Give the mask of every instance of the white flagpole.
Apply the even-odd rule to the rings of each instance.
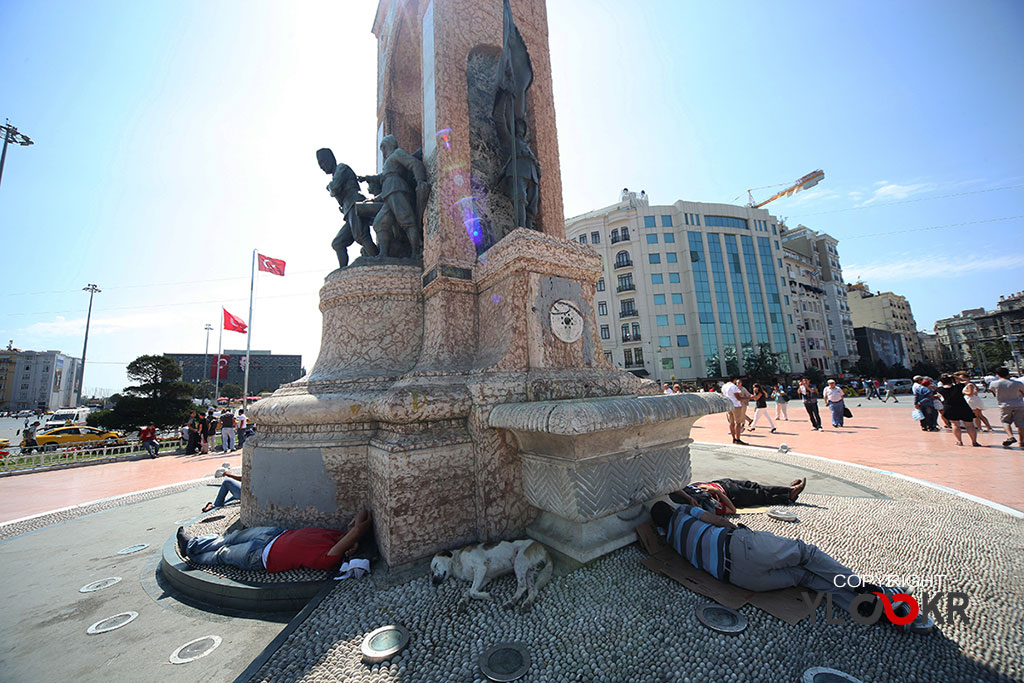
[[[250,348],[253,307],[254,283],[255,278],[257,250],[253,249],[253,254],[251,276],[250,299],[249,313],[247,331],[246,365],[244,374],[243,403],[243,407],[247,408],[249,389]]]
[[[222,351],[222,341],[224,326],[224,309],[222,306],[222,311],[220,329],[218,341],[217,364],[217,372],[215,376],[215,404],[219,405],[219,387],[220,363]]]

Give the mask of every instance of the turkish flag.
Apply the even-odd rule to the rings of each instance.
[[[285,260],[275,259],[261,254],[257,254],[258,264],[258,270],[281,276],[285,275]]]
[[[210,379],[218,379],[225,380],[227,376],[228,364],[230,359],[230,355],[215,355],[213,363],[211,366]]]
[[[241,319],[231,314],[224,309],[222,309],[224,314],[224,330],[233,331],[243,333],[247,333],[247,324]]]

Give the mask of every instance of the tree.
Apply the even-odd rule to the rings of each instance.
[[[1007,342],[1000,340],[999,341],[989,342],[980,345],[979,351],[980,358],[984,360],[985,369],[990,372],[1003,365],[1012,358],[1012,352],[1010,346]]]
[[[193,385],[192,386],[193,397],[201,399],[209,399],[213,398],[215,389],[214,383],[207,379],[204,379],[197,384]]]
[[[804,371],[803,375],[809,379],[812,385],[814,385],[820,389],[825,385],[825,376],[821,370],[812,366]]]
[[[746,373],[753,382],[766,386],[773,386],[779,371],[779,354],[773,353],[768,344],[760,344],[757,353],[748,353],[743,360]]]
[[[242,398],[242,387],[235,384],[225,384],[221,389],[221,396],[232,399]]]
[[[926,361],[915,363],[911,371],[911,373],[907,375],[908,377],[918,375],[937,378],[943,373],[938,367],[931,363]]]
[[[152,422],[158,427],[178,426],[184,422],[193,406],[191,385],[177,381],[181,374],[181,368],[176,361],[165,356],[143,355],[131,362],[126,369],[128,377],[139,384],[125,388],[125,393],[112,409],[91,414],[88,420],[89,424],[115,429],[129,430]]]

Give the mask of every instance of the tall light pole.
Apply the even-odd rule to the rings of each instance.
[[[87,318],[87,322],[81,362],[82,364],[81,371],[79,375],[78,393],[79,401],[81,400],[84,386],[84,375],[89,331],[91,320],[91,312],[94,294],[102,292],[97,285],[90,283],[82,290],[90,293],[90,298]]]
[[[19,132],[15,126],[11,126],[8,118],[6,124],[0,127],[0,129],[3,133],[3,145],[2,154],[0,154],[0,182],[2,182],[3,169],[5,162],[8,143],[11,142],[24,146],[28,146],[34,144],[32,140],[22,133]]]
[[[203,374],[199,381],[200,385],[208,376],[208,363],[207,359],[208,357],[209,335],[213,328],[211,324],[207,323],[204,328],[206,331],[206,348],[204,352],[204,363]]]

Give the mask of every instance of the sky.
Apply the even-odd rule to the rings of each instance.
[[[377,2],[170,2],[7,0],[0,29],[0,113],[36,143],[9,148],[0,191],[0,342],[24,349],[56,349],[80,357],[89,297],[81,288],[96,282],[85,381],[86,394],[118,392],[127,382],[124,366],[142,353],[196,353],[216,347],[221,308],[246,319],[253,250],[287,261],[286,276],[257,275],[251,348],[301,356],[307,370],[315,363],[321,336],[318,290],[337,262],[329,244],[341,222],[313,153],[325,145],[362,175],[375,166],[376,41],[370,31]],[[565,212],[569,217],[614,203],[623,187],[646,190],[653,205],[681,200],[744,204],[750,187],[759,201],[812,169],[826,172],[819,187],[765,206],[790,225],[802,224],[838,238],[844,278],[908,297],[920,329],[966,308],[994,308],[1000,296],[1024,289],[1024,50],[1020,49],[1024,4],[1015,0],[866,2],[747,2],[548,0],[550,43]],[[245,335],[224,331],[224,349],[245,348]]]

